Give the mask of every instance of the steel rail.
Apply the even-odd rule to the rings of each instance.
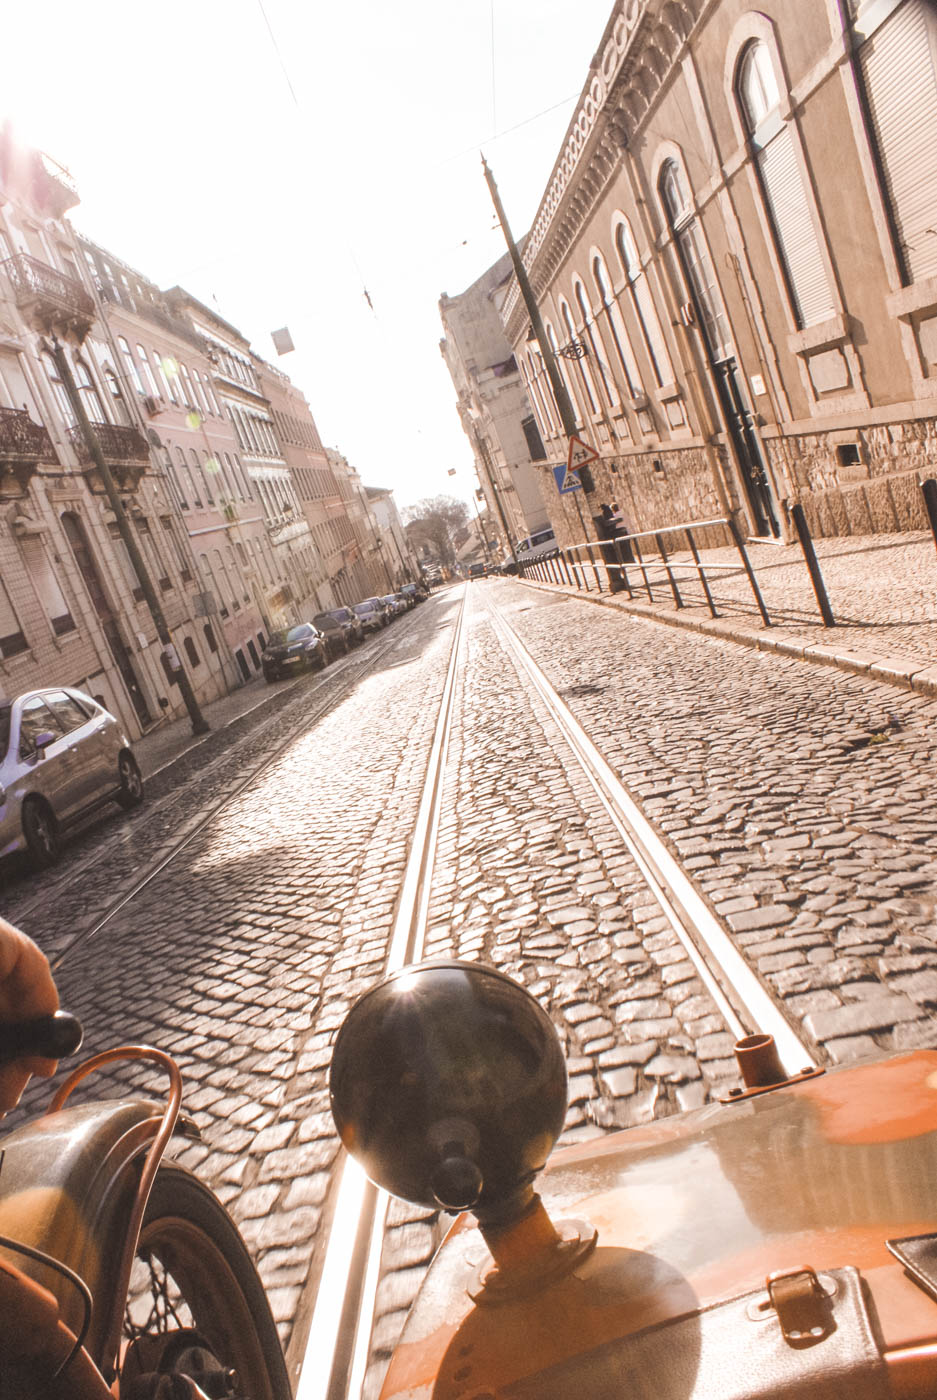
[[[756,1032],[773,1035],[783,1065],[790,1075],[817,1064],[816,1055],[802,1040],[647,818],[569,709],[501,611],[492,604],[491,614],[495,629],[541,699],[586,776],[733,1034],[738,1039]]]
[[[333,679],[340,682],[313,711],[306,710],[298,723],[291,727],[284,739],[234,787],[206,809],[193,826],[171,843],[169,849],[153,860],[131,886],[116,897],[90,927],[74,934],[50,962],[51,970],[55,973],[73,953],[88,943],[152,882],[163,870],[182,854],[195,838],[250,786],[269,767],[274,764],[299,735],[342,703],[358,680],[378,663],[394,646],[400,637],[399,633],[370,652],[337,675],[321,675],[322,689]],[[45,887],[24,909],[15,911],[19,923],[50,896]],[[222,753],[199,773],[200,778],[214,766],[222,763],[227,755]],[[106,851],[89,862],[91,868],[107,858],[112,844],[108,842]],[[69,885],[75,876],[67,871],[62,880]],[[156,805],[155,811],[160,811],[171,795]]]
[[[334,1212],[297,1386],[296,1400],[353,1400],[361,1394],[367,1369],[389,1196],[368,1182],[360,1166],[343,1152]],[[465,587],[456,625],[418,812],[410,840],[410,848],[388,946],[385,976],[422,957],[442,802],[444,776],[454,713],[456,681],[461,660],[463,627],[468,595]]]

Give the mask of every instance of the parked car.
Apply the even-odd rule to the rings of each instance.
[[[91,810],[113,799],[127,810],[141,803],[144,795],[143,778],[120,720],[82,691],[64,687],[30,691],[10,700],[0,700],[0,857],[25,849],[37,869],[52,865],[59,855],[61,832]]]
[[[378,632],[387,625],[388,619],[386,612],[379,600],[369,600],[355,605],[354,611],[360,621],[363,633]]]
[[[487,573],[487,566],[483,563],[474,563],[469,566],[467,577],[471,580],[475,578],[485,577]]]
[[[362,640],[363,635],[360,621],[352,609],[347,607],[339,608],[317,614],[313,619],[313,623],[325,638],[328,646],[330,657],[348,653],[351,647]]]
[[[264,647],[261,659],[264,677],[268,683],[304,669],[323,669],[329,660],[327,644],[324,637],[312,623],[304,622],[287,629],[281,629],[271,633]]]
[[[515,551],[518,566],[529,563],[558,548],[555,533],[550,526],[516,542]],[[509,563],[514,561],[508,555],[504,562]]]
[[[402,595],[411,600],[411,604],[415,605],[425,600],[429,591],[419,584],[414,582],[410,582],[403,585],[400,591]]]
[[[386,605],[389,614],[392,618],[404,613],[407,609],[407,603],[401,598],[399,594],[391,593],[382,597],[381,601]]]
[[[374,604],[382,613],[388,622],[393,615],[383,596],[373,596],[363,601]]]

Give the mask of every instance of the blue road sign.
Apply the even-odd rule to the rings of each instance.
[[[559,494],[566,494],[582,489],[581,482],[576,472],[568,468],[566,464],[560,464],[552,468]]]

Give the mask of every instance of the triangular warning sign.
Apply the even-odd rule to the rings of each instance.
[[[598,459],[599,454],[596,450],[576,435],[571,435],[569,439],[569,445],[567,461],[567,472],[577,471],[582,467]]]

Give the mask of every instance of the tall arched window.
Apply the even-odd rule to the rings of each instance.
[[[934,213],[937,188],[937,9],[931,0],[906,0],[894,6],[862,6],[862,23],[854,28],[857,66],[866,101],[871,141],[877,151],[885,201],[893,230],[904,284],[937,276],[937,221]],[[852,11],[860,9],[857,0],[853,0]]]
[[[583,421],[580,409],[572,390],[572,385],[565,359],[559,356],[556,336],[551,322],[545,322],[546,331],[557,367],[566,390],[568,399],[571,405],[577,426],[582,426]]]
[[[606,361],[605,348],[597,325],[593,323],[592,313],[583,283],[577,279],[574,288],[574,292],[585,338],[607,401],[611,407],[618,407],[620,402],[613,376]]]
[[[633,399],[639,397],[642,391],[642,381],[620,309],[611,289],[611,279],[602,257],[597,253],[593,260],[593,277],[603,308],[627,394]]]
[[[140,396],[144,396],[147,392],[139,370],[132,354],[128,341],[122,336],[118,336],[117,341],[124,364],[127,381],[132,384]]]
[[[103,423],[107,421],[97,389],[91,377],[88,367],[82,359],[75,359],[75,381],[88,419],[93,423]]]
[[[647,280],[643,270],[629,222],[623,217],[617,225],[615,232],[616,249],[627,280],[633,311],[638,324],[654,377],[658,387],[673,381],[673,370]]]
[[[598,413],[599,409],[595,387],[590,370],[584,359],[576,357],[575,362],[579,380],[586,404],[592,414]],[[563,299],[560,303],[560,310],[568,338],[567,344],[572,348],[580,344],[574,328],[570,308]]]
[[[194,506],[201,507],[202,503],[200,495],[197,477],[191,471],[186,460],[184,451],[181,446],[176,448],[178,460],[180,478],[183,483],[188,482],[189,489],[188,496]],[[186,494],[185,489],[183,484],[183,494]]]
[[[43,352],[41,359],[58,408],[66,424],[70,427],[75,426],[76,421],[72,407],[53,356],[48,352]]]
[[[145,383],[148,395],[154,398],[158,397],[158,391],[151,370],[148,356],[146,350],[141,344],[137,343],[136,347],[139,365],[142,376]]]
[[[736,74],[736,91],[775,245],[784,270],[787,287],[798,326],[808,326],[832,317],[836,310],[819,238],[803,178],[792,127],[780,115],[780,95],[768,47],[758,39],[745,47]]]
[[[713,362],[720,362],[733,354],[731,332],[709,252],[694,212],[682,173],[676,161],[670,159],[661,171],[659,188],[669,223],[677,241],[688,282],[696,304]]]

